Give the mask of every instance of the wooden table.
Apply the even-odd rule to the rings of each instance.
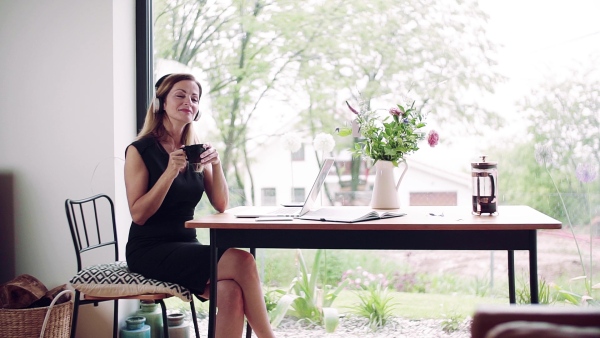
[[[285,221],[258,222],[250,218],[237,218],[232,214],[237,208],[231,209],[223,213],[206,216],[186,222],[188,228],[210,228],[211,262],[211,273],[209,316],[209,337],[214,337],[216,301],[217,248],[274,248],[398,250],[506,250],[508,254],[509,302],[516,303],[515,289],[514,250],[529,250],[529,263],[531,304],[539,303],[537,267],[537,229],[561,229],[562,223],[527,206],[500,206],[498,215],[472,216],[470,208],[458,207],[411,207],[402,209],[407,215],[402,217],[355,223],[343,223],[299,220]],[[353,208],[348,206],[338,208]]]

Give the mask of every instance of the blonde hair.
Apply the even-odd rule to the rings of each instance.
[[[144,124],[137,136],[136,140],[148,137],[154,137],[160,140],[165,140],[168,135],[164,126],[163,121],[165,112],[163,106],[165,99],[176,83],[187,80],[193,81],[199,86],[199,99],[202,94],[202,87],[192,74],[181,73],[167,75],[162,82],[160,79],[157,83],[155,98],[152,101],[147,111]],[[198,143],[198,139],[190,122],[184,128],[180,142],[185,145]],[[155,113],[155,106],[158,103],[157,111]]]

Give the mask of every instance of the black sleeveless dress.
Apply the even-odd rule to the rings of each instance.
[[[157,212],[148,219],[143,226],[132,222],[126,247],[126,259],[130,270],[146,277],[179,284],[188,288],[195,294],[202,294],[209,278],[210,256],[209,246],[200,244],[196,237],[196,229],[185,229],[184,222],[193,218],[195,207],[200,200],[204,192],[203,173],[196,173],[188,163],[188,169],[176,177]],[[167,167],[169,155],[159,142],[153,136],[134,141],[130,146],[134,146],[140,154],[149,172],[148,185],[148,191],[152,188]]]

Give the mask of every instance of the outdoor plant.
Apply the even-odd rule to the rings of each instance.
[[[479,297],[485,297],[488,293],[490,289],[490,283],[489,279],[485,277],[481,278],[476,276],[472,282],[472,286],[473,294]]]
[[[398,271],[393,274],[391,283],[396,291],[403,292],[407,292],[422,293],[426,292],[425,286],[415,272],[400,272]]]
[[[275,308],[270,313],[272,327],[277,327],[286,314],[288,314],[299,319],[304,320],[323,325],[327,332],[334,332],[339,323],[339,314],[337,309],[331,307],[333,302],[344,288],[346,284],[342,282],[335,288],[325,285],[320,287],[317,280],[318,279],[321,262],[321,256],[324,250],[320,249],[316,251],[314,261],[310,273],[300,250],[296,250],[296,256],[298,268],[298,276],[294,278],[287,292],[281,296]]]
[[[583,305],[587,304],[599,306],[600,304],[590,296],[576,292],[573,288],[573,284],[569,285],[569,289],[566,289],[554,283],[554,288],[558,293],[558,299],[565,302],[575,305]],[[584,289],[587,289],[587,276],[580,276],[573,278],[569,279],[570,283],[584,282]]]
[[[334,149],[335,145],[335,141],[332,135],[327,133],[318,133],[315,137],[313,141],[313,144],[315,151],[323,153],[322,154],[324,158],[324,154],[328,154],[329,153]]]
[[[391,303],[393,299],[388,288],[389,283],[386,277],[381,274],[375,275],[359,267],[355,269],[346,271],[342,277],[342,283],[347,283],[348,287],[356,292],[359,299],[359,304],[352,308],[351,312],[358,316],[367,318],[369,326],[374,330],[380,327],[385,326],[388,321],[393,315],[393,311],[395,304]]]
[[[565,300],[571,303],[580,305],[587,304],[600,305],[600,303],[592,297],[592,289],[600,289],[600,283],[592,286],[592,268],[593,270],[592,260],[593,252],[591,228],[590,229],[590,264],[586,274],[586,268],[577,238],[574,231],[572,221],[561,192],[553,178],[549,169],[553,162],[553,152],[552,147],[548,144],[537,144],[535,147],[535,157],[537,162],[544,168],[557,192],[559,198],[572,235],[577,249],[583,274],[570,280],[572,281],[583,280],[585,284],[585,290],[586,294],[578,294],[569,290],[562,289],[559,285],[555,286]],[[579,181],[583,184],[588,184],[596,179],[598,170],[596,166],[590,163],[586,163],[577,165],[575,173]],[[587,206],[589,211],[589,191],[586,195]]]
[[[538,298],[539,304],[554,304],[557,300],[556,296],[550,286],[545,279],[542,278],[538,280]],[[525,277],[521,276],[518,282],[519,286],[516,291],[516,304],[531,304],[531,299],[530,286],[528,282],[525,282]]]
[[[359,112],[346,101],[347,106],[356,116],[352,127],[339,128],[337,133],[341,136],[360,136],[352,151],[355,157],[368,157],[375,161],[381,160],[390,161],[396,166],[404,160],[405,156],[419,149],[418,142],[425,136],[422,130],[426,125],[424,117],[415,107],[415,100],[409,105],[398,104],[386,111],[390,113],[383,118],[380,113],[386,109],[365,110],[363,103]],[[428,135],[428,143],[432,147],[438,144],[439,134],[432,129]]]
[[[272,314],[276,308],[279,301],[284,294],[285,296],[285,291],[284,291],[280,289],[271,289],[273,290],[269,290],[265,291],[264,296],[265,303],[267,310],[268,314]]]
[[[585,185],[586,189],[585,199],[586,203],[586,208],[588,212],[588,217],[591,223],[592,218],[591,213],[591,206],[589,198],[590,197],[589,188],[591,182],[595,181],[598,172],[598,168],[594,164],[587,162],[589,163],[579,163],[576,168],[576,176],[581,183]],[[589,243],[589,281],[585,281],[589,283],[591,289],[600,289],[600,284],[593,285],[593,228],[590,223],[590,227],[589,234],[590,232]],[[591,290],[588,290],[590,294],[591,296]],[[595,303],[598,305],[598,302]]]
[[[442,329],[443,331],[447,333],[451,333],[459,330],[461,321],[464,319],[461,315],[456,313],[456,311],[453,311],[448,315],[444,313],[443,316],[444,317],[441,323]]]

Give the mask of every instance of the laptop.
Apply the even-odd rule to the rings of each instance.
[[[311,210],[321,190],[325,180],[334,162],[334,158],[326,158],[302,206],[296,206],[270,207],[265,209],[264,207],[238,207],[234,214],[235,217],[242,218],[275,217],[298,217],[302,216]]]

